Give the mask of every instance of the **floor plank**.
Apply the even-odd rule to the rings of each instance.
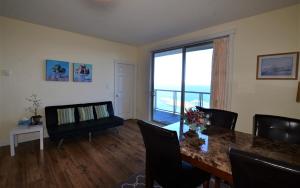
[[[92,143],[88,142],[88,137],[83,137],[65,141],[61,149],[57,149],[55,145],[47,139],[45,139],[45,147],[44,151],[39,151],[39,140],[20,144],[16,149],[16,153],[15,157],[10,157],[9,146],[0,147],[0,187],[16,187],[20,188],[51,187],[82,187],[86,188],[91,187],[112,188],[132,175],[143,170],[145,163],[145,151],[141,135],[135,120],[127,120],[124,125],[118,128],[119,133],[112,129],[93,136]]]

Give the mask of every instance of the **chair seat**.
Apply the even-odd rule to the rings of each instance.
[[[187,162],[183,161],[182,164],[182,169],[181,173],[180,182],[181,183],[180,187],[185,188],[194,188],[200,185],[205,181],[209,181],[210,177],[210,174],[203,171],[198,168],[194,167],[190,164]]]

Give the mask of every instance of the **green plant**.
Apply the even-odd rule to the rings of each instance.
[[[26,110],[33,114],[35,115],[33,116],[38,116],[38,111],[41,106],[42,102],[41,104],[41,100],[36,94],[32,94],[29,98],[25,98],[27,99],[25,100],[33,104],[31,105],[33,106],[28,107]]]

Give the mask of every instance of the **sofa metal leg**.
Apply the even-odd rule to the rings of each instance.
[[[114,129],[116,134],[119,134],[119,132],[118,128],[116,128]]]
[[[58,144],[57,148],[60,149],[63,143],[64,139],[60,139]]]
[[[89,142],[93,141],[92,140],[92,134],[93,133],[89,132]]]

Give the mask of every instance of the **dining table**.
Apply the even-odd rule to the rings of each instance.
[[[196,127],[195,129],[191,130],[190,126],[181,121],[165,126],[164,128],[169,130],[176,131],[179,139],[182,160],[186,161],[199,168],[209,173],[218,180],[223,180],[229,184],[233,184],[233,180],[229,155],[229,149],[233,148],[237,149],[262,156],[291,164],[300,166],[300,145],[294,144],[290,144],[278,141],[271,140],[246,133],[227,129],[221,127],[217,127],[212,125],[203,130],[201,127]]]

